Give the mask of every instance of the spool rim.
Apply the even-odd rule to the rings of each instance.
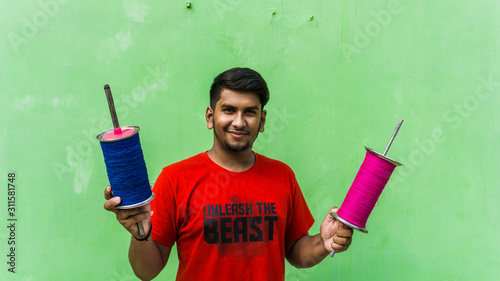
[[[120,205],[115,207],[118,209],[130,209],[142,206],[148,203],[154,199],[155,195],[153,192],[152,195],[147,199],[139,203],[134,204],[130,205],[122,206]]]
[[[347,221],[341,217],[336,213],[334,212],[329,213],[336,219],[340,221],[350,227],[363,233],[368,233],[368,230],[365,228],[357,226]]]
[[[114,131],[114,129],[113,129],[103,132],[96,136],[97,139],[101,142],[114,142],[129,138],[139,133],[140,129],[140,127],[136,126],[124,126],[119,128],[124,129],[133,129],[134,131],[135,132],[130,135],[127,135],[127,136],[115,139],[104,139],[104,135]]]
[[[389,157],[385,156],[382,154],[372,149],[365,146],[366,151],[367,151],[374,155],[395,165],[396,166],[402,166],[404,165],[395,160]]]

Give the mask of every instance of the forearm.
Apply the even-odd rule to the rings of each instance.
[[[160,250],[151,237],[148,241],[138,241],[132,237],[130,246],[129,251],[129,260],[133,270],[136,276],[142,280],[150,280],[156,277],[161,271],[165,265],[166,261],[164,261]]]
[[[298,240],[294,245],[287,256],[287,260],[294,266],[298,268],[306,268],[314,266],[323,260],[329,253],[325,248],[323,241],[319,233],[318,235],[312,236],[307,235]]]

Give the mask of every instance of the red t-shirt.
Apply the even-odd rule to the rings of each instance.
[[[257,162],[249,169],[242,172],[231,172],[217,165],[204,152],[190,158],[165,167],[155,183],[153,190],[156,196],[151,203],[154,214],[151,219],[153,224],[152,237],[156,242],[172,247],[176,241],[179,261],[177,280],[284,280],[285,260],[285,243],[295,241],[307,234],[314,221],[302,194],[293,172],[286,164],[255,153]]]

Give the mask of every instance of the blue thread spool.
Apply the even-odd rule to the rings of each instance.
[[[114,129],[99,134],[97,138],[100,142],[104,157],[109,181],[112,188],[113,196],[119,196],[122,202],[115,208],[122,209],[127,209],[139,207],[148,203],[155,197],[151,190],[146,167],[138,134],[140,129],[136,126],[130,126],[120,127],[118,121],[110,88],[107,83],[104,87],[110,111]],[[137,222],[140,236],[145,237],[146,235],[141,221]]]
[[[126,209],[138,207],[147,204],[155,197],[151,190],[146,167],[140,143],[139,134],[140,128],[135,126],[128,126],[126,127],[120,127],[122,134],[115,134],[115,129],[104,132],[98,135],[97,138],[100,142],[104,157],[109,181],[113,191],[113,196],[117,196],[121,198],[121,203],[116,207]]]

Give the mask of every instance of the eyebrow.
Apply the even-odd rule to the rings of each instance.
[[[236,108],[238,107],[228,104],[223,104],[222,103],[221,108]],[[259,110],[259,106],[249,106],[251,107],[246,107],[243,109],[248,110],[250,109]]]

